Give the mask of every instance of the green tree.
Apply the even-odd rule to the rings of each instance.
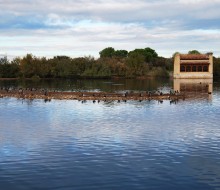
[[[202,54],[197,50],[191,50],[187,53],[190,54]]]
[[[7,56],[2,57],[4,58],[0,58],[0,64],[8,64],[9,62],[7,58]]]
[[[128,51],[124,50],[117,50],[114,52],[114,56],[122,58],[124,58],[128,56]]]
[[[18,77],[19,71],[19,67],[18,63],[13,61],[10,64],[10,61],[6,58],[8,57],[3,57],[5,58],[0,59],[0,77],[3,78],[14,78]]]
[[[27,54],[26,56],[21,59],[20,64],[20,70],[23,77],[32,77],[34,75],[33,66],[33,62],[34,58],[32,54]]]
[[[213,72],[214,76],[220,77],[220,58],[217,58],[213,57]]]
[[[157,58],[158,56],[158,55],[155,50],[148,47],[143,50],[145,50],[145,54],[147,61],[149,61],[153,58]]]
[[[152,49],[148,47],[144,49],[136,49],[132,51],[129,52],[128,56],[132,56],[132,54],[138,54],[142,55],[147,63],[153,63],[158,56],[158,55],[155,50]]]
[[[126,63],[127,67],[126,76],[129,77],[142,76],[146,74],[148,70],[149,69],[147,64],[145,62],[145,57],[136,51],[129,55],[129,56]]]
[[[115,49],[111,47],[108,47],[99,52],[101,58],[108,57],[113,57],[115,53]]]

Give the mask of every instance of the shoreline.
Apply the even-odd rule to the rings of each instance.
[[[134,93],[133,92],[127,93],[129,92],[123,93],[118,93],[96,92],[66,92],[42,90],[28,89],[23,90],[23,89],[10,90],[8,89],[1,89],[0,92],[0,98],[8,97],[12,97],[20,99],[36,99],[53,100],[51,99],[60,100],[75,100],[84,101],[88,100],[97,101],[126,101],[131,100],[135,101],[154,100],[162,101],[163,100],[171,100],[176,101],[180,99],[185,100],[185,97],[186,98],[184,94],[176,93],[165,93],[167,94],[159,93],[144,92]]]
[[[3,81],[6,80],[4,81],[8,80],[6,81],[13,80],[31,80],[35,81],[46,80],[59,80],[59,79],[63,80],[67,79],[68,80],[72,80],[70,79],[75,80],[73,79],[77,80],[81,79],[82,80],[94,80],[92,79],[96,80],[100,80],[107,79],[105,80],[112,79],[129,79],[144,80],[148,79],[165,78],[169,78],[167,79],[171,78],[172,80],[172,77],[168,76],[170,77],[158,76],[145,76],[129,77],[113,76],[109,76],[111,77],[79,77],[67,78],[69,77],[65,78],[66,77],[62,78],[0,78],[0,81]]]

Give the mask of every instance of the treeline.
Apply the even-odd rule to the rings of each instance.
[[[214,57],[213,60],[213,75],[216,77],[220,77],[220,58],[218,58]]]
[[[143,49],[136,49],[129,52],[125,50],[116,50],[112,47],[108,47],[99,52],[101,58],[95,59],[89,56],[87,57],[72,58],[65,56],[56,56],[52,58],[48,59],[44,57],[38,57],[28,54],[22,58],[18,57],[10,61],[5,57],[0,59],[0,78],[69,78],[100,78],[123,77],[129,78],[146,77],[168,77],[170,71],[173,71],[173,58],[166,58],[158,56],[155,50],[148,47]],[[215,75],[220,76],[220,70],[219,65],[215,64]],[[219,63],[219,58],[214,58],[215,62]]]
[[[136,49],[132,51],[128,52],[125,50],[116,50],[111,47],[103,49],[100,53],[100,58],[96,59],[92,57],[86,57],[72,58],[65,56],[56,56],[52,58],[48,59],[44,57],[39,58],[30,54],[28,54],[21,58],[18,57],[9,62],[6,57],[0,60],[0,78],[68,78],[99,78],[122,77],[132,78],[139,77],[146,77],[151,76],[156,77],[158,76],[163,77],[167,77],[170,70],[172,70],[172,66],[173,64],[171,59],[160,57],[158,55],[154,50],[150,48],[140,49]]]

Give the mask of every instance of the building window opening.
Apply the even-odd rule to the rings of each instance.
[[[208,72],[208,66],[204,65],[206,66],[203,66],[203,72]]]
[[[202,72],[202,66],[198,66],[198,72]]]
[[[185,66],[182,66],[181,64],[180,71],[181,72],[185,72]]]
[[[186,72],[191,72],[191,66],[187,66],[186,68]]]
[[[196,72],[197,70],[197,66],[195,65],[193,66],[192,67],[192,72]]]
[[[201,64],[203,65],[180,65],[180,72],[208,72],[209,70],[209,65],[205,65]]]

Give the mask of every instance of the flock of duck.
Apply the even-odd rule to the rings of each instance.
[[[44,89],[30,88],[17,88],[9,87],[11,88],[1,87],[0,90],[0,98],[8,97],[12,97],[20,99],[43,99],[46,101],[45,102],[53,100],[51,99],[68,100],[75,100],[82,101],[80,102],[84,103],[87,101],[91,101],[94,103],[99,103],[102,101],[106,102],[107,101],[115,101],[119,103],[122,102],[126,102],[129,100],[137,101],[141,102],[145,100],[151,101],[152,100],[157,100],[159,104],[160,103],[163,103],[163,100],[170,100],[170,103],[175,103],[180,99],[184,100],[185,99],[185,95],[178,92],[179,91],[172,91],[171,89],[169,93],[165,93],[158,91],[145,91],[137,92],[129,91],[121,93],[115,92],[116,93],[108,92],[81,92],[76,91],[68,92]]]

